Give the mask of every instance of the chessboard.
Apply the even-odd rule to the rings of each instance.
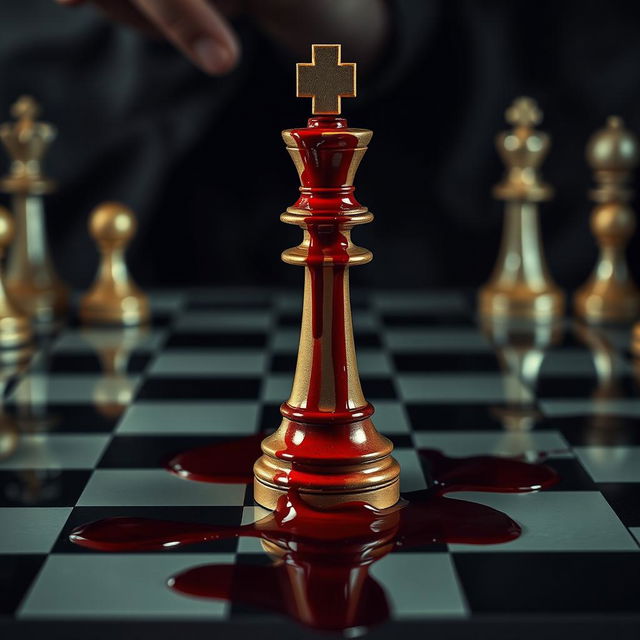
[[[228,539],[153,552],[99,553],[72,544],[67,537],[76,526],[110,516],[141,516],[168,520],[239,525],[263,516],[247,485],[195,483],[168,473],[163,467],[173,453],[272,430],[280,424],[279,407],[290,391],[298,342],[301,296],[285,291],[219,289],[187,292],[159,291],[152,295],[153,322],[144,329],[87,329],[74,322],[45,340],[27,369],[7,379],[0,428],[0,606],[2,637],[92,638],[253,637],[300,638],[319,634],[284,616],[235,602],[187,597],[167,589],[167,579],[175,573],[200,564],[265,565],[271,562],[255,539]],[[492,545],[440,544],[391,552],[370,567],[370,574],[383,588],[390,607],[389,620],[368,630],[369,637],[476,637],[480,630],[494,638],[569,637],[635,636],[640,626],[640,402],[627,329],[589,329],[567,320],[555,334],[506,344],[476,324],[472,297],[461,292],[395,291],[354,292],[353,308],[358,360],[365,395],[376,408],[375,427],[394,442],[404,492],[423,489],[428,481],[417,449],[430,447],[451,456],[492,455],[544,459],[561,477],[553,488],[528,494],[462,493],[454,496],[499,509],[521,524],[523,535],[512,542]],[[364,629],[350,629],[347,638],[366,633]]]

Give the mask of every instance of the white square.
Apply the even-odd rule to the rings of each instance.
[[[192,332],[196,333],[203,332],[244,333],[261,332],[268,331],[273,318],[269,311],[250,309],[239,311],[233,311],[222,309],[204,311],[192,310],[180,315],[174,329],[180,332]]]
[[[128,404],[136,392],[141,376],[126,376],[109,378],[99,374],[54,374],[47,376],[40,374],[32,374],[24,377],[17,385],[9,399],[19,402],[28,402],[32,404],[45,404],[49,403],[68,404],[92,404],[111,390],[115,393],[113,399],[109,398],[110,404]]]
[[[531,453],[544,453],[558,457],[573,457],[570,448],[564,437],[558,432],[554,431],[433,431],[426,432],[417,431],[414,435],[414,441],[417,447],[439,450],[446,455],[457,457],[489,455],[506,456],[519,456]]]
[[[574,452],[595,482],[599,483],[622,482],[640,482],[640,446],[619,446],[615,447],[597,446],[574,447]]]
[[[396,353],[489,353],[493,351],[492,347],[482,333],[475,329],[430,327],[426,328],[388,329],[385,334],[386,346]]]
[[[408,402],[461,403],[484,403],[503,402],[507,400],[506,378],[498,374],[440,373],[436,374],[404,374],[398,375],[396,381],[402,398]],[[516,380],[510,379],[508,392],[510,398],[513,393],[521,400],[533,401],[533,395],[522,383]]]
[[[162,469],[98,469],[93,473],[76,506],[242,506],[246,488],[245,484],[219,484],[189,481],[178,477]]]
[[[155,435],[162,434],[191,435],[246,435],[253,434],[256,430],[259,406],[257,402],[249,401],[187,401],[183,402],[163,401],[141,401],[130,406],[120,422],[117,430],[119,434]]]
[[[49,553],[73,508],[64,507],[5,507],[0,510],[0,554],[40,554]]]
[[[427,485],[418,454],[415,450],[411,449],[399,447],[394,449],[393,456],[399,464],[401,469],[400,474],[400,487],[402,492],[410,492],[425,489]]]
[[[583,552],[637,551],[638,547],[626,528],[600,493],[587,491],[571,492],[540,492],[524,494],[505,494],[472,492],[452,493],[449,497],[483,504],[503,512],[521,525],[523,532],[518,539],[498,545],[449,544],[450,551],[481,552],[544,552],[548,551]]]
[[[52,555],[47,560],[18,613],[19,618],[159,618],[163,619],[182,618],[223,618],[229,610],[229,604],[223,601],[188,597],[172,591],[166,581],[172,576],[195,566],[206,564],[228,564],[233,562],[233,554],[161,554],[127,555],[109,553],[105,554],[74,554]]]
[[[167,334],[165,330],[145,330],[111,329],[99,329],[85,328],[75,330],[69,329],[63,332],[53,345],[52,350],[56,352],[64,352],[84,354],[97,354],[97,349],[104,348],[113,348],[114,344],[149,352],[158,351],[165,339]]]
[[[10,456],[0,462],[0,469],[92,469],[97,463],[109,441],[110,436],[103,435],[54,434],[56,435],[27,435],[21,436],[16,451]]]
[[[409,422],[404,405],[399,402],[391,400],[376,400],[374,404],[375,412],[373,419],[378,431],[384,434],[394,435],[401,434],[409,434],[411,431]]]
[[[468,615],[466,603],[450,556],[446,553],[391,553],[372,565],[369,574],[381,583],[384,588],[392,610],[392,619],[463,616]]]
[[[266,352],[258,350],[235,349],[167,349],[160,353],[153,362],[148,372],[149,375],[158,377],[165,376],[171,377],[182,376],[188,377],[243,376],[253,376],[262,375],[266,368]]]

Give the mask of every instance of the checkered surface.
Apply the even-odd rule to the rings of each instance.
[[[101,554],[68,543],[68,532],[81,523],[118,514],[226,524],[248,523],[263,514],[244,485],[210,485],[182,480],[167,473],[161,466],[174,452],[272,429],[279,424],[278,408],[290,390],[298,337],[300,297],[289,293],[233,290],[181,294],[166,292],[153,296],[154,322],[147,331],[85,330],[72,325],[48,343],[25,374],[9,385],[3,414],[0,472],[0,613],[22,625],[34,620],[67,620],[81,626],[100,620],[244,622],[258,619],[262,629],[287,623],[277,615],[230,603],[192,599],[168,590],[166,577],[197,564],[268,563],[255,540],[227,540],[153,553]],[[450,620],[470,624],[486,615],[516,621],[531,615],[606,616],[627,618],[640,612],[637,590],[640,560],[640,406],[625,331],[602,331],[587,342],[569,323],[558,340],[547,348],[497,348],[475,325],[469,300],[459,293],[383,292],[357,296],[353,302],[359,365],[366,397],[376,406],[375,424],[395,445],[405,491],[427,486],[417,447],[436,448],[451,456],[482,454],[536,456],[543,451],[562,479],[552,490],[527,495],[472,493],[456,496],[498,508],[522,524],[524,535],[511,543],[487,546],[452,544],[391,553],[373,566],[370,574],[385,588],[392,609],[391,620],[377,632],[393,633],[394,624]],[[506,424],[515,407],[520,427]]]

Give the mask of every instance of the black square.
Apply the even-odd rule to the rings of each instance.
[[[297,358],[296,354],[274,354],[271,359],[269,370],[272,372],[293,373],[295,370]]]
[[[266,404],[262,406],[261,415],[259,421],[259,431],[272,431],[278,428],[283,419],[280,410],[281,403],[277,404]]]
[[[127,405],[118,405],[116,411],[102,409],[94,404],[57,404],[51,403],[47,405],[25,405],[21,404],[9,405],[7,409],[14,417],[18,424],[35,433],[108,433],[113,431]]]
[[[47,364],[47,372],[52,373],[88,373],[103,374],[103,368],[97,354],[85,354],[53,353]],[[145,370],[149,363],[151,358],[149,354],[135,350],[126,360],[126,365],[125,369],[127,373],[141,373]]]
[[[502,430],[509,420],[519,420],[525,422],[530,422],[531,427],[537,429],[546,429],[541,412],[533,405],[524,405],[510,406],[495,404],[479,404],[475,403],[453,404],[427,403],[421,404],[407,404],[406,407],[413,430],[420,431],[469,431]]]
[[[544,460],[544,464],[555,470],[558,474],[559,480],[557,484],[551,487],[546,491],[598,491],[597,487],[587,472],[576,458],[555,458],[551,457]]]
[[[640,553],[587,553],[573,552],[533,553],[497,552],[454,553],[454,563],[468,602],[473,613],[534,613],[538,614],[553,613],[640,613],[640,600],[634,587],[640,571]]]
[[[224,399],[254,399],[258,397],[261,383],[260,379],[254,378],[168,378],[149,378],[143,384],[138,394],[137,400],[203,399],[208,400],[217,398]]]
[[[38,554],[24,554],[16,555],[2,554],[0,558],[0,615],[13,615],[17,609],[40,569],[46,558],[46,555]]]
[[[83,491],[92,472],[84,470],[31,469],[22,470],[0,470],[0,507],[73,507]]]
[[[398,372],[457,372],[461,371],[470,372],[495,372],[501,370],[496,356],[492,353],[478,354],[434,353],[428,353],[416,354],[397,354],[393,356],[394,365]]]
[[[612,414],[587,414],[583,415],[560,417],[549,417],[544,420],[550,428],[560,431],[569,443],[573,446],[587,446],[591,445],[610,446],[640,445],[640,419]]]
[[[363,392],[366,398],[375,399],[395,399],[397,396],[394,383],[391,378],[373,377],[362,377],[361,380]]]
[[[163,468],[173,457],[189,450],[238,439],[233,437],[197,436],[117,436],[111,441],[98,464],[98,468],[134,468],[138,469]]]
[[[568,377],[560,376],[541,376],[538,381],[535,389],[537,398],[590,398],[594,396],[597,390],[598,383],[594,375],[582,376],[577,376]],[[619,382],[619,392],[622,397],[632,397],[637,393],[634,380],[629,376],[623,376]]]
[[[452,327],[470,327],[475,326],[472,318],[463,313],[445,313],[441,314],[433,313],[408,314],[394,313],[385,313],[382,317],[384,324],[388,327],[396,328],[409,327],[413,328],[443,326]]]
[[[640,483],[600,483],[598,487],[621,521],[628,527],[640,527]]]

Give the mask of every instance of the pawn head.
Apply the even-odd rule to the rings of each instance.
[[[6,249],[11,242],[14,236],[14,225],[12,217],[9,211],[4,207],[0,205],[0,251]]]
[[[594,170],[611,171],[628,171],[637,166],[639,157],[638,140],[632,132],[625,128],[623,120],[616,116],[610,116],[607,121],[606,126],[594,133],[587,144],[586,153],[587,159],[590,165]]]
[[[100,205],[93,210],[90,216],[89,225],[89,231],[98,244],[104,244],[112,246],[125,246],[132,238],[135,234],[137,227],[137,221],[132,211],[123,204],[115,202],[107,202]]]

